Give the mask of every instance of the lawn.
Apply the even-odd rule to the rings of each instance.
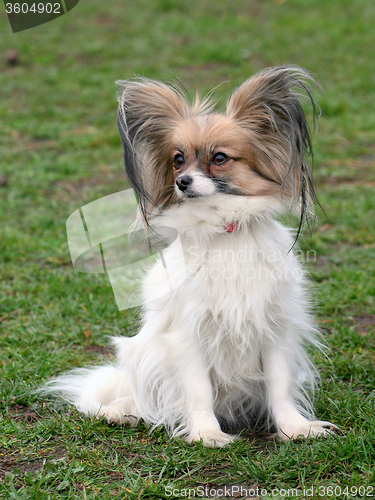
[[[181,498],[183,488],[242,484],[282,495],[289,489],[298,489],[299,498],[368,498],[375,495],[375,222],[375,3],[365,0],[194,0],[82,1],[70,13],[50,23],[17,34],[11,33],[4,7],[0,6],[0,243],[0,347],[0,498],[19,499],[143,499]],[[321,208],[315,225],[300,242],[314,284],[317,317],[330,350],[329,359],[318,352],[312,353],[321,374],[321,387],[314,396],[318,418],[331,421],[341,429],[332,438],[282,443],[263,433],[244,434],[244,439],[220,450],[205,449],[200,443],[190,447],[179,440],[169,441],[163,428],[150,433],[142,423],[135,429],[107,425],[103,420],[87,419],[75,411],[32,394],[32,390],[61,371],[114,358],[106,340],[112,335],[133,335],[137,330],[137,310],[118,311],[108,278],[101,274],[82,274],[72,268],[64,224],[71,213],[91,201],[128,187],[122,168],[121,147],[116,126],[115,81],[138,74],[168,80],[179,79],[193,96],[198,85],[202,94],[222,83],[215,92],[222,103],[235,86],[261,68],[286,63],[299,64],[313,73],[321,86],[315,94],[322,111],[315,139],[315,177]],[[10,50],[17,51],[16,65],[9,62]]]

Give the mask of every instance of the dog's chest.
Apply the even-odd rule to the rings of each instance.
[[[267,330],[269,322],[275,322],[284,301],[293,287],[295,272],[299,270],[299,266],[292,252],[288,252],[292,244],[289,230],[271,219],[249,226],[243,226],[231,233],[223,232],[206,237],[204,232],[180,233],[180,241],[175,243],[164,253],[164,264],[161,259],[149,273],[144,282],[143,291],[146,303],[152,303],[153,309],[162,310],[170,306],[176,322],[190,325],[194,331],[199,331],[204,323],[206,329],[209,322],[215,330],[235,332],[239,335],[246,330],[249,334]]]
[[[285,256],[276,246],[269,244],[261,247],[256,239],[245,231],[234,234],[222,234],[207,245],[190,244],[184,245],[184,253],[186,260],[187,282],[188,286],[197,291],[199,297],[207,304],[212,303],[216,309],[220,303],[222,308],[235,307],[249,308],[253,303],[259,308],[259,300],[266,302],[270,300],[277,287],[279,281],[283,279],[283,271],[286,265]]]

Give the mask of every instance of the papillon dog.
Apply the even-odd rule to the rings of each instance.
[[[306,157],[311,153],[310,131],[301,102],[303,98],[311,104],[314,117],[317,109],[310,90],[311,75],[303,69],[292,65],[263,70],[247,80],[231,94],[224,109],[218,111],[211,94],[200,101],[198,94],[192,102],[179,87],[144,78],[118,82],[118,125],[123,147],[126,173],[138,199],[140,218],[146,230],[157,233],[160,226],[178,231],[182,254],[173,244],[163,252],[170,272],[167,278],[164,259],[157,260],[147,272],[142,283],[142,324],[138,335],[112,339],[117,351],[116,364],[75,370],[52,381],[45,389],[60,395],[86,415],[104,416],[109,423],[135,425],[141,419],[153,427],[164,425],[172,436],[183,436],[188,443],[200,441],[207,447],[223,447],[237,438],[230,429],[244,429],[260,420],[284,439],[330,434],[331,423],[315,419],[310,397],[317,380],[316,371],[306,352],[309,344],[321,348],[320,334],[310,312],[307,280],[295,252],[295,244],[303,222],[314,206],[315,192]],[[299,213],[299,231],[292,231],[278,221],[283,212]]]

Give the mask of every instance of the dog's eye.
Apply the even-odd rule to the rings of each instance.
[[[180,153],[179,153],[174,156],[174,167],[178,169],[179,168],[184,164],[185,160],[184,161],[184,156]]]
[[[217,165],[221,165],[225,163],[229,158],[228,157],[225,153],[219,152],[215,154],[212,159],[212,163],[216,164]]]

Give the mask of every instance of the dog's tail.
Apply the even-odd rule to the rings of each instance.
[[[103,405],[109,405],[115,401],[128,395],[129,388],[122,371],[111,365],[89,368],[78,368],[67,373],[48,382],[43,386],[35,391],[36,393],[55,397],[56,396],[73,405],[81,412],[87,415],[97,415]]]

